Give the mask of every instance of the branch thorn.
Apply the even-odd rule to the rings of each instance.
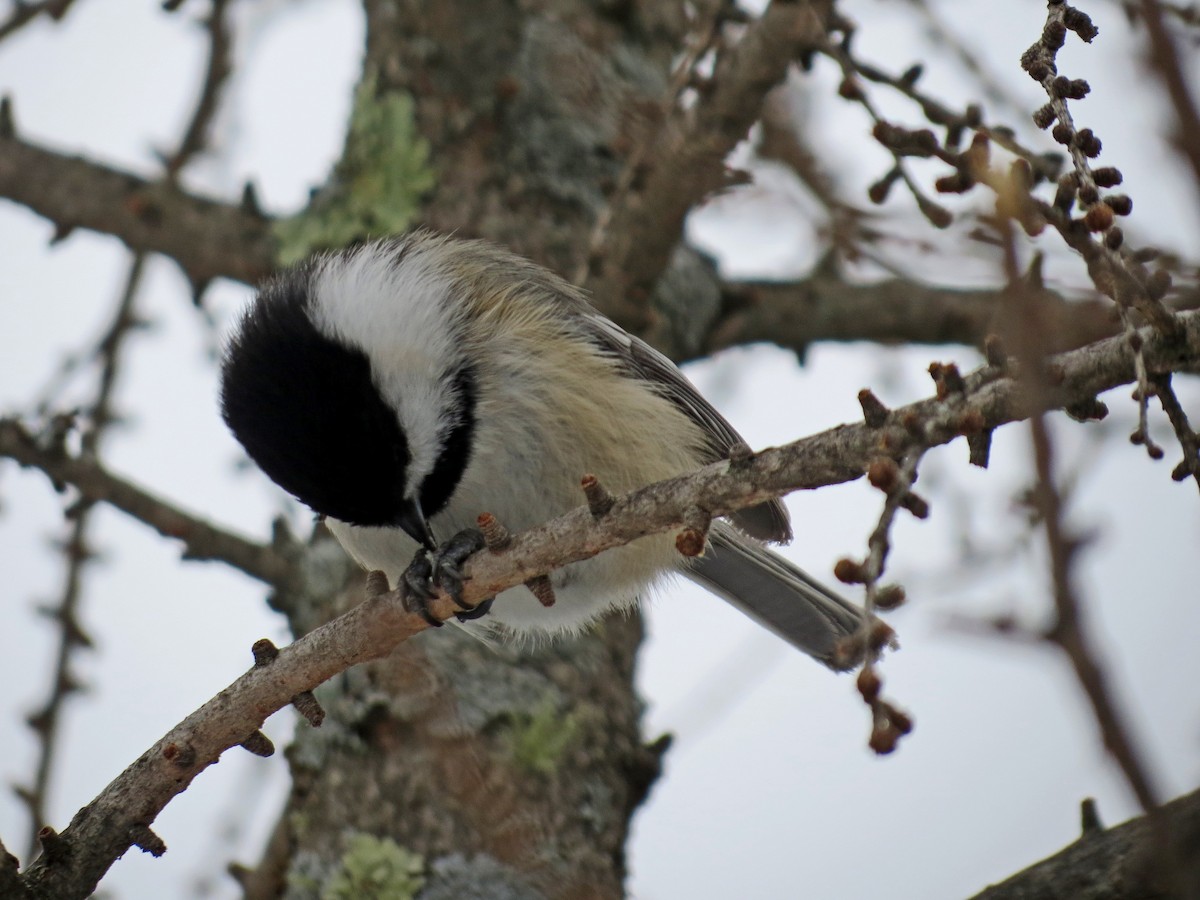
[[[887,406],[882,403],[870,389],[864,388],[858,392],[858,399],[861,405],[866,425],[871,428],[880,428],[885,424],[890,411]]]
[[[552,584],[548,576],[543,575],[531,579],[525,582],[525,585],[538,600],[543,607],[549,608],[555,604],[556,599]]]
[[[261,730],[254,732],[240,744],[241,747],[254,755],[262,757],[269,757],[273,755],[275,751],[273,743]]]
[[[165,843],[148,825],[135,825],[130,830],[129,836],[132,843],[140,849],[156,858],[162,856],[168,850]]]
[[[252,652],[254,660],[254,667],[259,668],[269,665],[279,656],[279,651],[272,641],[265,638],[257,641],[252,645]]]
[[[490,513],[484,512],[477,517],[477,524],[483,535],[485,546],[491,553],[498,553],[508,548],[512,542],[512,534]]]
[[[593,474],[585,474],[581,481],[581,486],[585,494],[589,510],[594,518],[599,519],[606,515],[613,507],[615,499]]]
[[[692,507],[686,513],[684,522],[685,526],[676,537],[676,548],[681,555],[691,558],[702,556],[706,545],[708,532],[711,525],[711,515],[705,510],[699,507]]]
[[[320,727],[326,715],[324,709],[311,691],[303,691],[292,698],[291,703],[298,713],[304,717],[312,727]]]

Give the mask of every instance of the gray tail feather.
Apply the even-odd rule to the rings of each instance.
[[[834,593],[783,558],[724,523],[717,522],[710,531],[710,542],[705,555],[696,559],[686,572],[689,578],[724,598],[737,608],[802,651],[836,671],[855,665],[854,653],[847,656],[836,652],[838,640],[853,633],[863,620],[863,611]]]

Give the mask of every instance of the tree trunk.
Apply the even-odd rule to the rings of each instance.
[[[632,673],[642,625],[634,615],[611,618],[588,634],[539,647],[487,647],[450,626],[405,643],[388,661],[350,671],[317,692],[329,716],[317,731],[301,725],[289,756],[295,781],[281,828],[285,840],[273,841],[268,871],[285,872],[287,897],[315,897],[334,888],[356,897],[373,862],[402,897],[406,860],[423,873],[425,897],[539,897],[609,898],[623,896],[624,848],[631,816],[657,776],[663,746],[643,747]],[[534,6],[483,0],[430,3],[367,1],[368,39],[359,101],[385,103],[389,96],[411,98],[417,132],[428,142],[435,181],[416,218],[439,230],[492,239],[569,276],[585,262],[590,234],[632,147],[639,141],[666,97],[670,62],[683,43],[683,3],[644,4],[557,2]],[[353,126],[342,165],[355,154]],[[394,841],[378,845],[355,837],[365,834]]]

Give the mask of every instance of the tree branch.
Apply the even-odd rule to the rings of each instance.
[[[1076,564],[1083,542],[1067,527],[1064,510],[1065,504],[1055,479],[1053,446],[1044,411],[1053,388],[1052,370],[1046,366],[1049,322],[1042,318],[1046,307],[1041,301],[1040,264],[1036,259],[1025,277],[1020,268],[1015,221],[1006,215],[1002,201],[997,202],[997,228],[1000,235],[1006,279],[1011,288],[1006,297],[1004,330],[1017,338],[1016,355],[1028,394],[1036,409],[1029,419],[1036,482],[1030,496],[1045,533],[1055,617],[1045,634],[1070,660],[1079,683],[1090,704],[1104,744],[1142,808],[1149,813],[1157,809],[1161,798],[1129,723],[1116,703],[1103,659],[1088,634],[1084,608],[1077,590]],[[1133,331],[1128,318],[1122,316],[1125,332],[1122,340],[1129,349],[1139,393],[1146,390],[1148,366],[1142,351],[1140,335]],[[1152,815],[1151,822],[1157,838],[1155,849],[1165,870],[1172,866],[1165,853],[1166,841],[1161,818]],[[1139,399],[1141,430],[1145,431],[1145,398]],[[1173,333],[1177,322],[1161,332]]]
[[[19,860],[7,850],[2,841],[0,841],[0,897],[9,898],[20,898],[26,896],[19,874]]]
[[[868,284],[851,283],[827,266],[820,267],[804,278],[788,282],[754,281],[721,283],[724,313],[714,326],[703,351],[709,353],[731,346],[763,341],[804,352],[809,345],[823,341],[870,341],[900,344],[962,344],[982,347],[987,336],[995,331],[1003,294],[1001,290],[942,287],[900,277]],[[1046,292],[1047,318],[1052,323],[1049,335],[1056,351],[1078,348],[1120,332],[1120,324],[1111,302],[1074,301]]]
[[[1077,900],[1166,900],[1173,897],[1192,897],[1200,895],[1200,790],[1163,805],[1158,811],[1171,837],[1173,856],[1187,862],[1185,871],[1178,872],[1188,893],[1180,895],[1171,893],[1170,884],[1161,878],[1155,855],[1154,834],[1146,815],[1106,830],[1089,823],[1087,819],[1081,837],[1056,854],[979,893],[972,900],[1056,900],[1067,897]]]
[[[831,4],[827,0],[802,2],[773,2],[736,44],[718,59],[713,77],[682,127],[672,116],[658,135],[654,158],[641,187],[630,192],[612,215],[605,242],[590,261],[586,287],[594,293],[598,304],[626,328],[640,332],[647,324],[646,301],[681,237],[685,215],[707,196],[731,183],[724,160],[758,118],[765,97],[783,78],[801,51],[825,36],[825,22]]]
[[[65,566],[64,585],[59,603],[49,612],[59,628],[58,644],[48,699],[26,718],[38,741],[38,756],[31,781],[13,788],[29,810],[30,830],[27,858],[35,857],[46,818],[47,795],[59,740],[65,699],[81,687],[72,662],[80,648],[91,647],[91,640],[83,628],[78,611],[82,602],[85,568],[94,555],[89,542],[95,498],[85,496],[66,510],[70,535],[62,543]],[[81,434],[80,460],[93,461],[98,457],[101,441],[119,417],[112,404],[126,338],[141,325],[134,304],[141,285],[147,254],[142,249],[131,252],[129,271],[111,323],[90,356],[100,361],[95,397],[86,411],[87,428]],[[210,37],[210,61],[199,100],[177,150],[164,160],[166,177],[172,181],[203,146],[216,109],[219,91],[229,71],[229,37],[224,18],[227,0],[213,0],[211,15],[207,24]],[[65,13],[72,0],[57,0],[52,5],[38,4],[55,19]],[[11,101],[4,110],[4,127],[12,131]]]
[[[85,500],[68,511],[68,535],[61,544],[65,566],[64,585],[58,603],[50,613],[60,632],[48,699],[26,719],[38,740],[38,757],[31,782],[14,788],[28,809],[30,824],[27,858],[32,859],[38,848],[38,834],[46,820],[46,802],[53,762],[58,745],[59,727],[66,698],[82,688],[72,663],[78,650],[93,646],[79,618],[85,569],[94,556],[90,541],[92,501]],[[81,456],[95,458],[103,439],[119,417],[114,408],[114,394],[127,337],[139,326],[134,306],[144,270],[144,255],[133,254],[127,276],[110,325],[99,340],[93,354],[101,363],[95,396],[86,410],[87,426],[81,436]]]
[[[1196,187],[1200,190],[1200,117],[1176,45],[1163,20],[1163,4],[1156,0],[1140,0],[1140,10],[1151,42],[1150,64],[1159,74],[1176,115],[1177,132],[1175,138],[1177,148],[1191,166]]]
[[[40,0],[40,2],[28,2],[28,0],[21,0],[13,4],[13,9],[7,20],[0,24],[0,40],[3,40],[44,14],[57,22],[63,19],[73,4],[75,0]]]
[[[845,425],[729,464],[725,462],[618,497],[607,513],[598,517],[585,506],[516,537],[501,551],[480,551],[466,563],[464,600],[471,604],[572,562],[650,534],[688,525],[698,508],[718,517],[787,492],[857,479],[878,455],[899,453],[912,443],[914,430],[929,447],[946,443],[967,431],[992,428],[1036,413],[1023,384],[988,367],[966,377],[965,391],[946,400],[930,398],[889,413],[877,424]],[[68,852],[43,855],[22,877],[30,897],[86,897],[112,863],[144,834],[164,806],[228,748],[251,740],[268,716],[348,667],[384,656],[401,642],[429,626],[419,615],[406,612],[397,593],[375,594],[344,615],[311,632],[276,654],[259,654],[259,664],[169,732],[79,813],[57,840]],[[1056,383],[1046,389],[1046,405],[1056,407],[1077,403],[1134,378],[1132,351],[1124,338],[1113,338],[1051,359]],[[1181,314],[1177,340],[1146,329],[1141,332],[1146,365],[1155,372],[1200,364],[1200,313]],[[434,615],[445,620],[455,609],[444,595],[434,603]]]
[[[71,484],[89,501],[107,503],[148,525],[163,536],[183,541],[186,547],[185,558],[200,561],[219,560],[269,584],[278,585],[284,583],[292,569],[286,559],[273,548],[228,532],[179,509],[163,499],[110,472],[97,462],[69,455],[59,447],[44,445],[16,419],[0,418],[0,457],[11,458],[22,466],[40,469],[56,484]]]
[[[274,248],[267,217],[241,207],[199,198],[78,157],[70,157],[9,137],[0,137],[0,193],[55,221],[61,232],[77,226],[113,234],[131,247],[171,256],[197,285],[219,276],[252,283],[273,269]],[[822,340],[980,344],[995,312],[996,291],[943,288],[905,280],[891,280],[869,285],[853,285],[828,272],[819,271],[795,283],[734,282],[721,285],[726,307],[731,310],[713,331],[706,350],[765,340],[800,349]],[[1079,346],[1116,331],[1103,304],[1063,302],[1056,335],[1062,334],[1061,348]]]
[[[209,36],[209,55],[204,78],[191,117],[175,151],[164,160],[166,174],[169,179],[175,179],[183,167],[206,149],[212,122],[215,117],[222,88],[232,71],[232,40],[226,16],[229,0],[212,0],[210,14],[204,24]]]
[[[269,230],[269,220],[257,210],[196,197],[162,182],[153,182],[82,157],[66,155],[19,139],[11,130],[0,129],[0,194],[53,221],[60,239],[78,226],[118,237],[133,250],[161,253],[177,261],[193,285],[203,285],[220,276],[253,284],[275,268],[275,242]]]

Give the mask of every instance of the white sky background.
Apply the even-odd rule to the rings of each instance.
[[[964,525],[979,551],[1021,545],[1022,525],[1011,498],[1027,481],[1028,431],[1021,425],[998,432],[989,472],[970,469],[962,443],[929,454],[920,487],[934,502],[929,521],[899,520],[890,572],[909,586],[911,605],[890,617],[905,646],[883,666],[887,693],[915,715],[917,728],[893,757],[878,760],[865,748],[869,720],[850,679],[831,676],[702,591],[678,584],[653,603],[639,681],[648,700],[647,735],[676,734],[665,775],[635,821],[630,892],[638,898],[959,897],[976,891],[1076,838],[1079,799],[1093,795],[1110,824],[1135,812],[1122,781],[1106,759],[1069,666],[1050,649],[963,634],[946,617],[1016,611],[1029,623],[1044,621],[1049,605],[1040,545],[952,577]],[[177,548],[111,510],[100,509],[92,531],[106,561],[90,568],[82,617],[99,646],[76,662],[90,692],[68,704],[49,822],[58,829],[156,738],[248,667],[253,639],[286,637],[257,583],[217,565],[179,563]],[[1056,427],[1061,470],[1079,478],[1070,521],[1098,535],[1079,572],[1093,634],[1106,655],[1115,687],[1168,797],[1200,783],[1200,670],[1195,557],[1200,538],[1195,487],[1169,480],[1179,450],[1166,433],[1167,460],[1155,465],[1126,441],[1134,410],[1125,389],[1109,395],[1111,424]],[[207,48],[188,18],[208,9],[193,0],[182,15],[163,15],[156,4],[83,0],[60,27],[42,22],[0,45],[0,92],[13,95],[19,133],[150,175],[154,149],[174,146],[197,91]],[[238,62],[217,133],[217,154],[188,169],[188,187],[232,199],[250,177],[269,212],[295,210],[337,157],[361,50],[361,12],[353,2],[237,4]],[[106,441],[110,467],[220,523],[262,538],[283,501],[257,474],[231,475],[240,455],[217,415],[211,333],[204,330],[173,262],[151,259],[138,306],[155,328],[129,341],[116,405],[132,421]],[[52,249],[50,224],[7,202],[0,213],[0,412],[24,409],[68,352],[90,346],[107,320],[129,264],[119,241],[81,231]],[[855,393],[866,384],[896,405],[931,393],[925,369],[931,359],[976,362],[969,350],[820,346],[803,367],[774,347],[732,351],[687,372],[756,446],[782,442],[859,416]],[[0,465],[0,566],[5,586],[0,633],[0,781],[25,782],[33,769],[35,744],[21,717],[43,699],[56,635],[33,608],[58,596],[62,567],[48,540],[63,533],[60,499],[41,476]],[[232,751],[167,808],[154,827],[171,848],[160,861],[131,850],[102,885],[117,898],[237,896],[216,860],[254,861],[287,786],[285,762]],[[1157,88],[1131,54],[1112,52],[1127,31],[1115,4],[1086,0],[1102,32],[1093,49],[1068,39],[1063,71],[1092,82],[1093,96],[1072,108],[1105,142],[1101,163],[1120,166],[1136,207],[1127,232],[1168,247],[1195,248],[1200,226],[1192,183],[1152,135],[1159,134]],[[692,224],[695,239],[726,254],[728,272],[745,275],[799,274],[814,262],[813,206],[778,170],[766,169],[758,187],[716,202]],[[836,557],[862,554],[880,505],[880,494],[859,483],[791,497],[797,539],[788,554],[827,580]],[[1043,4],[939,3],[949,23],[1031,111],[1043,101],[1015,61],[1041,29]],[[811,98],[824,131],[813,141],[832,159],[845,160],[845,183],[863,186],[886,170],[886,159],[864,139],[870,125],[829,90],[833,67],[821,65]],[[860,0],[842,6],[860,22],[859,54],[897,71],[928,54],[903,5]],[[996,282],[998,267],[979,246],[961,245],[973,258],[928,269],[970,283]],[[0,835],[13,852],[24,852],[28,822],[16,798],[0,790]],[[944,64],[929,66],[923,88],[952,102],[975,96],[971,85]],[[1053,251],[1048,270],[1064,287],[1085,285],[1083,266],[1047,235],[1038,245]],[[243,286],[221,283],[207,294],[208,307],[222,325],[250,294]],[[899,233],[923,233],[905,224],[912,205],[898,187],[886,210]],[[1180,378],[1185,406],[1200,419],[1200,390]],[[292,725],[284,713],[266,726],[281,747]],[[901,252],[919,275],[927,258]]]

